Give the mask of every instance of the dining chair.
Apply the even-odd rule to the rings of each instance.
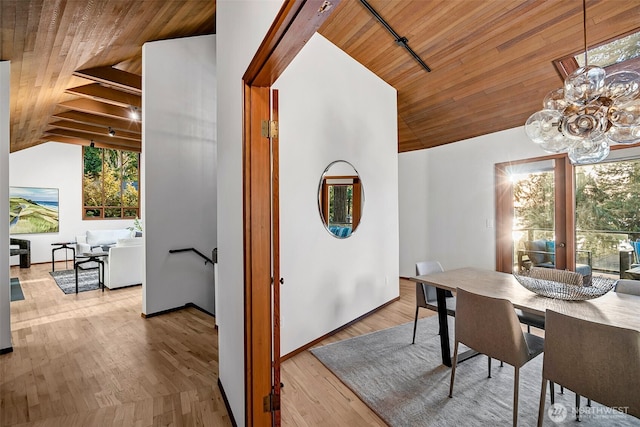
[[[640,419],[640,390],[637,386],[640,382],[640,332],[635,330],[606,325],[547,310],[542,380],[539,406],[538,427],[543,426],[546,386],[547,380],[564,386],[579,395],[587,397],[607,406],[617,408],[626,408],[626,413]]]
[[[616,284],[614,289],[616,293],[621,293],[633,295],[640,296],[640,280],[626,279],[621,279],[616,282]]]
[[[438,311],[437,296],[437,292],[434,286],[424,283],[416,282],[416,306],[414,324],[413,337],[412,344],[414,344],[416,334],[419,308],[425,308]],[[416,263],[415,267],[417,276],[432,274],[445,271],[438,261],[424,261]],[[445,291],[445,299],[447,314],[451,316],[455,316],[456,299],[450,291]]]
[[[513,402],[513,426],[517,427],[518,409],[519,369],[526,363],[542,353],[545,339],[522,331],[520,324],[512,303],[508,300],[475,294],[458,288],[456,292],[457,301],[456,312],[454,353],[451,373],[449,397],[452,397],[457,363],[459,343],[461,343],[476,351],[489,356],[489,370],[491,358],[495,358],[515,367]]]

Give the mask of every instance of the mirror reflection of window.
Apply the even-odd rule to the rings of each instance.
[[[321,182],[319,194],[319,204],[321,216],[327,230],[332,233],[335,237],[342,238],[349,237],[359,224],[361,218],[363,199],[363,191],[359,176],[353,167],[346,162],[342,162],[346,164],[355,175],[334,175],[329,173],[343,171],[340,167],[332,168],[332,165],[339,162],[335,162],[327,168]]]

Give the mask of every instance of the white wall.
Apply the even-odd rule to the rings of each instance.
[[[402,153],[398,155],[399,195],[399,229],[400,239],[399,255],[400,261],[399,266],[400,276],[409,277],[415,275],[415,263],[430,259],[428,249],[429,243],[428,239],[427,226],[429,220],[428,211],[430,200],[427,189],[429,177],[427,163],[429,150],[421,150],[408,153]]]
[[[31,263],[51,262],[51,243],[75,241],[76,236],[85,234],[87,229],[122,229],[133,225],[133,220],[82,220],[82,146],[52,142],[48,142],[40,145],[15,152],[10,154],[10,185],[16,187],[34,187],[57,188],[59,197],[59,232],[55,233],[27,234],[15,234],[10,237],[28,239],[31,243]],[[55,255],[57,261],[64,260],[64,250],[58,250]],[[11,265],[19,265],[19,257],[15,256],[11,258]],[[67,251],[68,260],[72,260],[72,251]]]
[[[415,276],[415,263],[429,259],[439,260],[446,270],[464,266],[472,266],[495,269],[495,226],[494,163],[546,155],[525,136],[524,129],[520,127],[429,149],[399,153],[400,247],[400,275],[406,277]]]
[[[216,20],[218,67],[218,97],[220,107],[218,111],[218,157],[220,161],[218,172],[218,201],[219,295],[221,303],[216,318],[219,328],[219,379],[224,389],[237,424],[241,426],[245,424],[244,387],[244,299],[243,256],[242,143],[242,76],[280,8],[283,0],[218,0],[216,4]]]
[[[400,244],[403,255],[400,274],[404,276],[415,275],[414,266],[417,261],[431,259],[439,260],[445,269],[469,266],[495,269],[495,230],[494,164],[507,161],[540,156],[546,154],[528,139],[522,127],[503,131],[429,149],[399,154],[399,169],[403,171],[399,184],[401,204],[400,215],[404,232],[401,236]],[[415,193],[427,203],[416,206],[408,201]],[[408,229],[423,237],[419,240],[408,236]]]
[[[146,267],[146,275],[143,285],[143,313],[150,314],[180,306],[191,302],[211,312],[215,312],[213,277],[213,267],[193,253],[170,254],[169,249],[194,248],[210,257],[216,242],[216,36],[210,35],[146,43],[143,47],[143,136],[142,173],[144,178],[143,209]]]
[[[11,348],[10,305],[9,256],[9,234],[8,230],[9,216],[9,160],[10,120],[10,61],[0,61],[0,223],[4,223],[5,227],[0,228],[0,273],[0,350]]]
[[[319,34],[315,33],[274,85],[279,90],[280,136],[280,195],[281,273],[286,282],[281,288],[281,332],[282,354],[288,353],[380,306],[398,296],[398,201],[397,124],[396,91]],[[318,186],[325,168],[334,160],[347,160],[359,173],[365,194],[362,219],[356,231],[348,239],[338,239],[327,232],[321,220],[318,207]]]
[[[439,260],[445,269],[473,266],[490,269],[495,269],[495,190],[494,164],[543,156],[547,154],[528,139],[522,127],[507,130],[425,150],[399,154],[400,180],[399,184],[401,236],[400,240],[401,264],[400,275],[405,276],[414,276],[414,265],[417,261],[431,259]],[[638,156],[640,149],[630,148],[621,150],[612,150],[608,160],[618,157],[629,157]]]

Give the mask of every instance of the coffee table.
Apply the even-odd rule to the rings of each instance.
[[[108,256],[108,252],[92,252],[88,253],[83,253],[77,256],[74,263],[76,287],[76,295],[78,292],[78,270],[84,270],[98,269],[98,283],[102,288],[102,292],[104,292],[104,264],[103,257]]]

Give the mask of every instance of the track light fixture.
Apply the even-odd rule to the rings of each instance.
[[[425,62],[421,58],[417,53],[410,48],[408,44],[409,40],[405,37],[399,36],[393,29],[380,15],[366,0],[360,0],[361,4],[381,23],[390,34],[394,37],[396,44],[406,49],[409,53],[420,65],[426,72],[431,72],[431,70]]]
[[[95,144],[93,140],[91,140],[90,143],[90,147],[93,148],[95,147]]]
[[[113,128],[109,127],[108,128],[108,134],[110,137],[114,137],[116,135],[116,131]]]

